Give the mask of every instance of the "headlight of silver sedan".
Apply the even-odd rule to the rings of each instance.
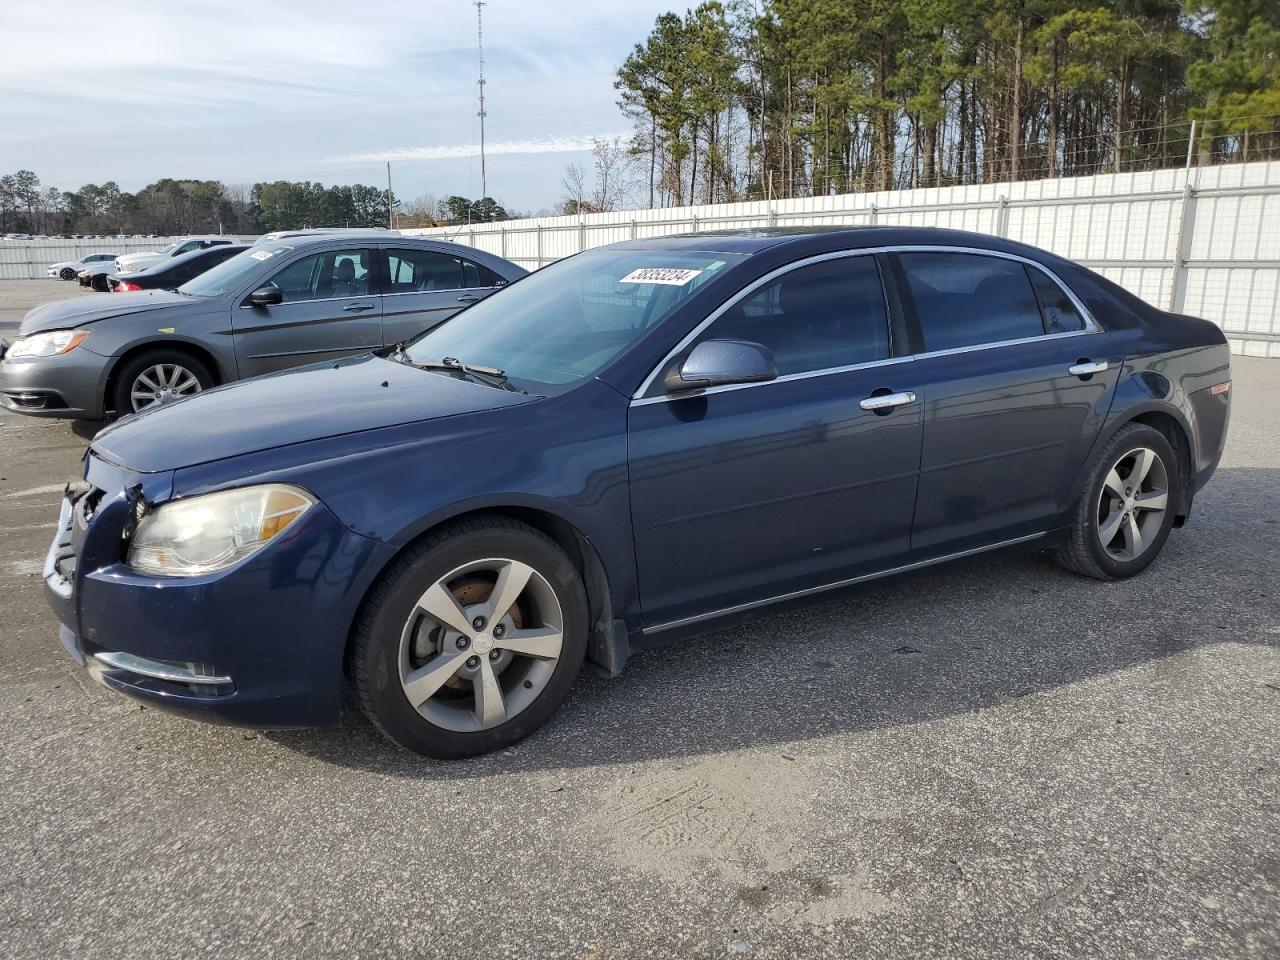
[[[47,357],[68,353],[90,336],[89,330],[59,330],[34,334],[18,338],[12,345],[6,355],[9,359],[18,359],[26,357]]]
[[[128,564],[138,571],[165,576],[192,577],[220,571],[259,551],[303,516],[316,500],[301,488],[283,484],[264,484],[171,501],[143,516],[132,538],[128,553]]]

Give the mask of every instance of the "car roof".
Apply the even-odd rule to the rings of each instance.
[[[615,249],[658,250],[680,250],[750,254],[785,246],[831,249],[907,245],[939,245],[997,250],[1031,249],[991,235],[945,228],[868,225],[852,226],[771,227],[691,233],[624,241],[610,246]]]

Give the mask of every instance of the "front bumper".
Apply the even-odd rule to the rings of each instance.
[[[102,419],[105,414],[105,383],[111,359],[92,352],[82,345],[60,356],[14,360],[7,357],[0,361],[0,406],[12,412],[33,416],[81,419]]]
[[[127,527],[134,508],[128,491],[141,479],[152,487],[143,498],[167,499],[167,477],[128,474],[90,456],[87,489],[68,496],[44,570],[48,599],[62,625],[59,638],[70,655],[104,685],[162,708],[206,721],[264,728],[331,725],[340,721],[344,655],[348,631],[382,545],[349,532],[320,502],[277,540],[240,564],[212,577],[170,578],[139,574],[124,563]]]

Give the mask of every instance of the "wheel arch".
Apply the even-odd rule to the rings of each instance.
[[[607,676],[617,676],[622,670],[630,653],[625,625],[615,614],[608,572],[597,550],[588,537],[574,524],[550,511],[529,506],[501,505],[465,510],[439,520],[403,544],[387,558],[378,572],[370,581],[360,601],[348,635],[343,666],[351,677],[351,659],[355,629],[374,589],[397,559],[419,542],[446,525],[482,516],[502,516],[525,524],[545,535],[565,551],[581,576],[587,597],[590,622],[587,659]]]
[[[118,356],[113,359],[102,387],[104,407],[107,411],[112,408],[117,375],[119,370],[127,363],[140,355],[153,350],[170,350],[184,353],[203,363],[215,378],[215,386],[227,382],[227,376],[214,355],[204,346],[189,340],[174,338],[160,340],[146,340],[132,345]]]
[[[1181,419],[1166,409],[1152,409],[1137,413],[1116,428],[1132,423],[1144,424],[1162,434],[1177,454],[1179,461],[1178,503],[1175,513],[1174,526],[1181,527],[1189,516],[1194,489],[1194,454],[1191,444],[1191,432]]]

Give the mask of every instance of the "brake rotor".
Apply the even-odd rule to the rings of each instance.
[[[460,606],[464,609],[487,602],[496,584],[482,577],[469,576],[460,578],[450,585],[450,591]],[[471,690],[471,681],[459,672],[446,681],[445,686],[457,690]],[[512,655],[508,651],[502,650],[498,659],[491,662],[494,672],[500,675],[512,661]],[[520,629],[523,624],[523,615],[517,602],[503,616],[510,616],[513,629]]]

